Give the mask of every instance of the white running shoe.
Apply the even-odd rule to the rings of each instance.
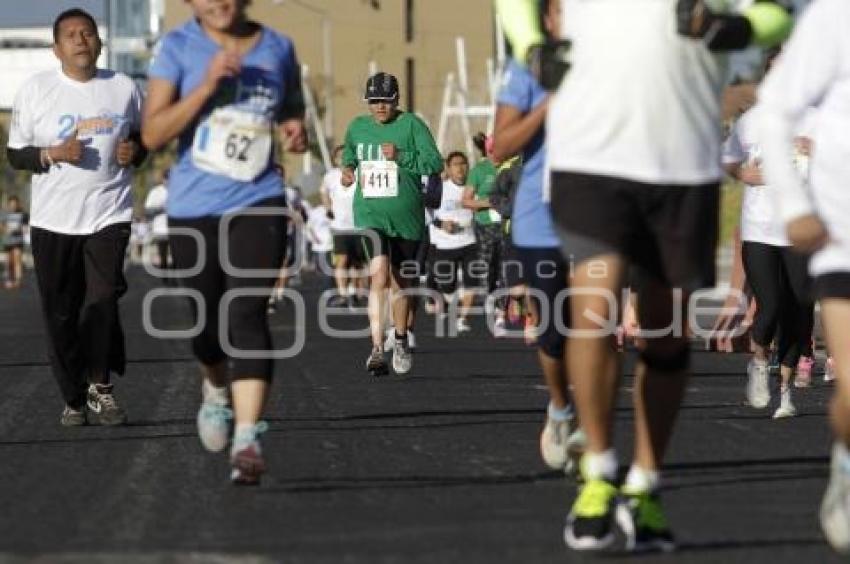
[[[762,409],[768,406],[771,400],[769,385],[769,370],[767,362],[751,359],[747,369],[748,379],[746,392],[748,402],[753,408]]]
[[[493,332],[494,337],[498,338],[502,338],[507,336],[507,329],[505,325],[505,318],[500,316],[496,318],[494,323]]]
[[[836,379],[834,361],[833,357],[828,357],[825,364],[825,369],[823,379],[824,383],[830,383]]]
[[[197,421],[198,435],[204,448],[211,452],[220,452],[224,450],[228,443],[230,435],[230,423],[233,417],[233,411],[225,404],[213,401],[203,401],[198,412]]]
[[[415,350],[417,346],[415,336],[413,332],[409,329],[408,328],[407,335],[407,345],[409,350]]]
[[[471,331],[471,328],[467,321],[465,317],[459,317],[456,322],[456,329],[458,334],[467,333]]]
[[[394,328],[390,326],[385,332],[386,337],[384,341],[383,348],[384,352],[388,352],[392,351],[395,343],[394,332]]]
[[[578,461],[584,452],[586,444],[586,437],[583,431],[579,428],[576,417],[571,417],[565,421],[556,421],[547,417],[540,439],[540,450],[544,463],[553,470],[561,470],[570,475],[577,470]]]
[[[791,389],[788,387],[780,391],[780,405],[773,414],[773,419],[778,419],[792,417],[796,416],[796,409],[793,404],[791,398]]]
[[[833,444],[830,479],[820,507],[820,523],[825,536],[832,548],[840,553],[850,553],[850,462],[844,446],[837,442]]]
[[[409,373],[412,367],[412,355],[410,351],[408,339],[396,339],[393,347],[392,366],[396,374],[403,375]]]

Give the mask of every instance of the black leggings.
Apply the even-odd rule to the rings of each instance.
[[[270,351],[272,346],[266,311],[267,302],[278,275],[259,277],[235,276],[225,272],[219,259],[219,225],[221,218],[216,216],[188,219],[169,218],[169,227],[196,229],[206,244],[205,263],[201,272],[194,276],[180,278],[182,286],[196,290],[203,296],[206,322],[200,334],[192,339],[193,353],[204,365],[215,365],[228,358],[219,339],[219,304],[225,292],[236,289],[259,288],[266,291],[262,295],[238,297],[231,302],[227,312],[230,344],[237,350],[255,350]],[[234,267],[246,269],[265,269],[271,273],[281,266],[286,243],[286,218],[278,215],[242,215],[232,219],[229,225],[228,240],[230,261]],[[230,358],[229,365],[232,379],[259,378],[271,380],[273,369],[272,359]],[[170,238],[174,269],[188,269],[198,263],[198,248],[192,237],[174,233]],[[284,198],[271,198],[251,207],[285,207]],[[193,319],[197,321],[198,311],[196,302],[192,298]]]
[[[794,252],[791,248],[746,241],[742,245],[742,257],[747,280],[753,291],[757,307],[752,329],[752,338],[757,345],[768,348],[774,339],[778,341],[777,356],[782,366],[795,368],[801,355],[809,352],[813,327],[813,303],[809,296],[808,257]]]

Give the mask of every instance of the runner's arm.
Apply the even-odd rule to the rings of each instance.
[[[475,188],[472,186],[468,186],[464,188],[462,200],[462,207],[473,210],[488,209],[491,207],[490,203],[488,199],[477,199],[475,195]]]
[[[42,149],[34,146],[27,146],[18,149],[7,147],[6,153],[9,163],[13,169],[29,171],[38,174],[46,173],[49,168],[46,163],[42,163]]]
[[[166,79],[151,78],[148,85],[148,92],[143,111],[142,129],[141,134],[144,145],[150,150],[157,150],[162,147],[181,134],[195,119],[214,92],[214,88],[204,82],[185,97],[177,100],[177,86]]]
[[[769,184],[779,189],[782,217],[787,222],[814,214],[815,210],[813,200],[804,180],[792,161],[795,134],[807,110],[820,104],[838,75],[841,58],[836,55],[843,49],[841,10],[832,10],[839,2],[824,0],[814,3],[804,12],[790,41],[763,83],[758,95],[762,113],[759,131],[764,159],[764,168]]]
[[[493,152],[492,157],[495,163],[501,163],[520,152],[530,141],[545,123],[546,113],[548,106],[548,98],[524,115],[521,110],[514,106],[502,103],[498,104],[495,118]]]
[[[418,176],[440,173],[444,169],[443,159],[427,126],[418,118],[418,117],[414,117],[412,129],[414,146],[414,151],[399,150],[396,161],[402,168]]]

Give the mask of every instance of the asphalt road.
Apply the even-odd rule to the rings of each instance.
[[[291,306],[271,318],[277,346],[288,347],[303,326],[307,344],[296,358],[278,361],[273,396],[267,411],[270,430],[263,439],[271,472],[260,488],[235,488],[228,483],[226,456],[204,453],[195,435],[194,418],[200,397],[197,371],[186,341],[153,339],[142,328],[142,298],[157,282],[137,269],[130,269],[130,291],[122,302],[130,361],[127,376],[117,382],[117,395],[130,413],[127,427],[62,429],[57,422],[62,403],[46,362],[46,345],[31,273],[24,289],[0,295],[0,562],[64,563],[149,562],[435,563],[662,562],[691,563],[838,563],[824,543],[817,524],[817,509],[827,478],[830,440],[824,410],[830,389],[821,383],[795,397],[800,416],[777,422],[770,419],[772,409],[759,412],[742,405],[745,356],[696,352],[695,372],[668,459],[664,502],[682,548],[675,555],[596,559],[568,553],[561,540],[562,523],[575,487],[541,463],[536,447],[546,399],[533,352],[517,341],[492,339],[478,319],[473,334],[459,338],[435,338],[430,317],[420,320],[414,372],[406,378],[368,379],[363,369],[368,341],[326,338],[316,322],[316,280],[304,279],[305,321],[296,323]],[[154,304],[152,320],[160,329],[186,328],[187,308],[177,298],[162,298]],[[627,430],[632,418],[626,376],[616,417],[619,430]],[[339,328],[365,327],[361,317],[335,320]],[[629,453],[628,433],[619,433],[621,460]]]

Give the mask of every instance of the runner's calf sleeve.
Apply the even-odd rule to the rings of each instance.
[[[653,349],[651,346],[640,352],[638,356],[648,369],[657,373],[676,373],[684,371],[688,369],[690,364],[690,349],[687,343],[683,343],[683,345],[671,354],[669,353],[662,353]]]
[[[782,6],[771,0],[757,2],[739,15],[714,13],[706,5],[705,0],[680,0],[677,4],[677,26],[679,34],[696,39],[702,39],[711,51],[726,51],[743,49],[753,44],[762,47],[770,47],[781,43],[790,33],[793,23],[790,13]]]
[[[9,162],[13,169],[18,170],[24,170],[40,174],[46,172],[49,168],[42,165],[40,155],[41,149],[34,146],[29,146],[18,149],[7,148],[7,157]]]

